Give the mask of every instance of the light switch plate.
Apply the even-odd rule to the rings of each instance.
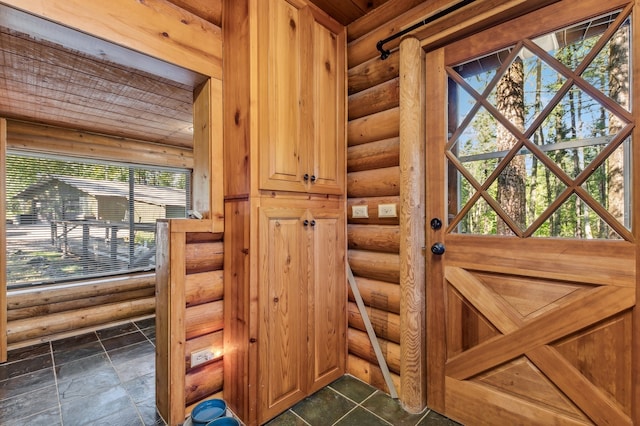
[[[368,218],[368,206],[366,205],[353,205],[352,208],[352,217],[355,218]]]
[[[215,357],[213,350],[209,349],[202,349],[204,350],[195,351],[191,353],[191,368],[214,359]]]
[[[393,218],[397,217],[397,215],[396,204],[382,204],[378,205],[378,217],[383,218]]]

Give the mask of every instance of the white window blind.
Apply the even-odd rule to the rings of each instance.
[[[7,288],[46,284],[150,270],[155,269],[155,223],[157,219],[186,217],[190,202],[190,171],[99,162],[86,162],[59,157],[35,156],[19,153],[8,153],[6,163],[6,234]]]

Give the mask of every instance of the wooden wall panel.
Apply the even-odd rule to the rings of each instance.
[[[181,168],[193,168],[193,149],[187,148],[164,146],[143,141],[121,138],[117,138],[85,132],[12,120],[7,120],[7,148],[44,154],[61,154],[83,158],[124,162],[130,162],[132,158],[141,163],[151,165]]]
[[[347,369],[348,373],[361,380],[385,392],[389,393],[384,377],[377,363],[378,362],[372,363],[357,356],[350,353],[347,362]],[[394,373],[390,374],[397,392],[401,392],[400,376]]]
[[[351,249],[348,254],[348,261],[355,276],[368,278],[395,283],[399,283],[399,277],[400,261],[399,254],[389,253],[384,253]]]
[[[214,270],[187,275],[185,282],[185,297],[187,307],[198,304],[211,302],[222,299],[224,294],[223,283],[223,270]]]
[[[391,283],[379,280],[369,279],[357,276],[356,280],[362,299],[367,306],[378,309],[385,312],[399,314],[400,310],[400,290],[399,285],[395,283]],[[349,300],[355,302],[353,294],[349,291]]]
[[[63,332],[76,331],[91,327],[96,328],[118,321],[152,315],[155,310],[155,297],[148,297],[140,299],[130,300],[120,303],[114,303],[54,313],[42,316],[15,320],[7,323],[7,340],[10,345],[19,343],[24,344],[30,344],[44,340],[50,340],[54,336]]]
[[[26,346],[37,342],[53,340],[74,332],[77,334],[87,330],[101,328],[120,322],[152,315],[155,311],[155,274],[140,274],[136,276],[111,279],[103,279],[69,284],[12,290],[7,293],[7,334],[11,348]]]
[[[400,178],[399,167],[386,167],[388,168],[375,169],[358,172],[353,172],[348,174],[347,181],[348,188],[347,192],[349,197],[374,197],[395,196],[400,194]]]
[[[349,121],[347,128],[347,145],[351,146],[399,136],[399,108],[393,108],[388,110],[379,112],[368,116]]]
[[[349,96],[348,103],[348,116],[350,120],[362,117],[393,108],[399,106],[399,79],[395,78]]]
[[[185,406],[196,403],[201,400],[221,390],[223,385],[223,362],[220,360],[213,363],[203,365],[189,371],[185,376],[185,399],[184,404]]]
[[[400,344],[400,316],[386,311],[374,308],[367,308],[367,313],[377,336],[382,339],[398,344]],[[350,327],[366,333],[366,327],[363,318],[354,302],[348,303],[348,318]]]
[[[189,339],[218,331],[223,328],[223,301],[217,301],[215,302],[201,304],[186,308],[184,320],[186,338]]]
[[[223,116],[223,124],[225,136],[224,163],[236,172],[233,179],[225,179],[224,196],[248,196],[250,189],[250,111],[250,42],[249,37],[250,29],[247,22],[249,14],[249,2],[245,0],[225,1],[223,33],[227,51],[234,54],[227,54],[223,63],[225,76],[232,76],[236,84],[225,84],[223,88],[225,105]]]
[[[399,75],[399,55],[391,55],[389,58],[383,61],[378,58],[374,58],[353,67],[348,70],[348,93],[351,95],[375,86],[395,78]]]
[[[400,160],[399,138],[392,138],[359,145],[350,146],[347,151],[347,172],[352,172],[399,166]]]

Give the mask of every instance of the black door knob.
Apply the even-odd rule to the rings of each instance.
[[[430,223],[432,229],[437,230],[441,229],[442,225],[442,221],[438,218],[433,218]]]
[[[431,246],[431,250],[433,254],[437,255],[441,255],[445,253],[445,248],[444,244],[440,243],[441,242],[437,242]]]

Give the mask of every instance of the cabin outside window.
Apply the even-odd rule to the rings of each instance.
[[[6,162],[6,250],[7,289],[155,270],[155,223],[157,219],[186,217],[190,204],[190,170],[80,160],[68,158],[8,152]]]

